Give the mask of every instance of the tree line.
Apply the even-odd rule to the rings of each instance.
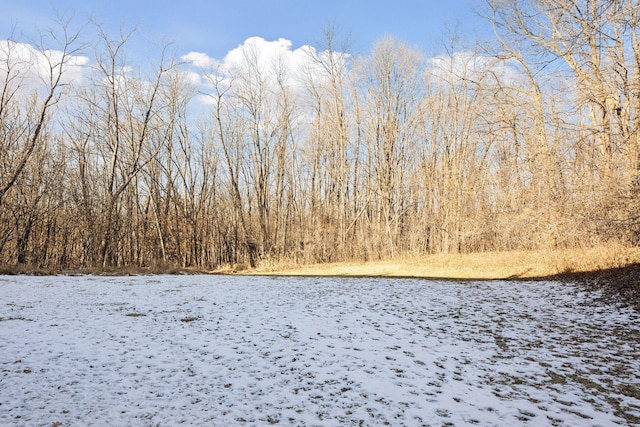
[[[266,61],[258,43],[243,44],[232,67],[213,61],[197,70],[161,49],[154,58],[130,58],[133,32],[113,36],[97,26],[92,42],[86,42],[87,28],[75,33],[67,21],[41,36],[42,43],[0,40],[0,261],[1,265],[46,268],[93,268],[175,266],[209,269],[225,265],[256,265],[261,262],[310,263],[377,259],[420,254],[576,247],[612,242],[639,244],[640,110],[640,8],[637,0],[488,0],[482,10],[495,38],[471,49],[452,40],[441,54],[431,57],[392,35],[381,38],[366,55],[353,55],[337,31],[328,26],[317,46],[305,48],[306,58],[294,68],[276,57]]]

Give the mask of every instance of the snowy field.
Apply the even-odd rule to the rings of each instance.
[[[591,426],[640,425],[640,317],[635,312],[598,302],[572,285],[558,283],[482,282],[443,282],[422,280],[230,277],[216,276],[58,277],[0,277],[0,426],[65,425],[135,426],[212,425],[404,425]]]

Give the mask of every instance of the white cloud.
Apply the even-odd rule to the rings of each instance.
[[[289,63],[293,54],[291,41],[281,38],[274,41],[268,41],[260,37],[250,37],[243,44],[232,50],[227,54],[223,60],[224,67],[228,70],[232,70],[243,69],[248,66],[257,65],[260,70],[267,70],[273,67],[276,62],[283,62],[285,66]]]
[[[182,73],[188,83],[196,86],[200,84],[202,80],[200,74],[194,71],[188,70]]]
[[[258,84],[258,81],[275,86],[279,80],[289,85],[295,84],[299,77],[300,49],[292,50],[292,42],[282,38],[272,41],[268,41],[260,37],[251,37],[238,47],[228,52],[221,62],[218,72],[231,80],[242,81],[246,84]]]
[[[431,58],[427,60],[427,69],[428,75],[437,81],[440,81],[454,84],[461,81],[468,81],[478,83],[482,82],[495,84],[497,82],[504,84],[512,84],[521,80],[521,74],[516,66],[512,61],[499,59],[492,57],[475,53],[462,51],[464,52],[457,52],[452,55],[442,55]]]
[[[29,44],[16,42],[9,40],[0,40],[0,82],[4,83],[6,79],[10,79],[10,84],[19,85],[20,89],[31,90],[48,83],[51,73],[51,68],[54,67],[54,76],[58,71],[62,60],[66,61],[62,65],[62,84],[82,83],[85,73],[85,68],[90,60],[84,56],[68,56],[64,59],[64,53],[56,50],[47,50],[41,51]]]
[[[209,69],[214,68],[218,65],[218,61],[204,53],[196,52],[189,52],[189,53],[181,57],[182,61],[189,63],[199,68],[204,69]]]
[[[236,84],[257,84],[259,80],[269,88],[274,89],[278,83],[278,78],[292,93],[301,94],[310,77],[318,82],[324,79],[325,72],[319,60],[326,60],[327,52],[317,52],[314,47],[306,45],[294,49],[291,41],[283,38],[269,41],[261,37],[250,37],[237,47],[229,51],[222,59],[218,60],[203,53],[191,52],[180,58],[184,61],[197,69],[190,71],[200,73],[200,80],[203,84],[202,90],[207,90],[207,82],[218,82],[226,86]],[[341,60],[347,59],[347,55],[339,53],[333,53]]]
[[[19,74],[22,83],[27,83],[34,84],[38,81],[47,81],[50,76],[52,66],[57,68],[63,59],[64,52],[56,50],[47,50],[41,51],[29,44],[16,42],[9,40],[0,40],[0,74],[3,78],[7,78],[9,71],[13,75]],[[67,84],[82,80],[84,75],[84,67],[89,63],[89,58],[82,56],[69,56],[64,58],[62,83]]]
[[[200,104],[205,105],[215,105],[215,100],[211,96],[204,94],[199,94],[195,96],[195,100]]]

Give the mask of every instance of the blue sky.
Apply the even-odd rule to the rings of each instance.
[[[438,53],[438,42],[456,22],[468,38],[476,38],[475,32],[488,26],[476,17],[472,9],[481,4],[483,0],[414,0],[402,1],[332,0],[300,1],[292,0],[110,0],[0,0],[3,12],[0,17],[0,39],[7,38],[13,26],[27,35],[35,28],[44,28],[51,24],[57,13],[68,14],[73,13],[78,23],[91,17],[111,31],[123,25],[126,29],[138,24],[137,37],[158,42],[172,41],[175,52],[180,55],[193,51],[205,53],[211,57],[220,58],[252,36],[258,36],[268,40],[283,38],[290,40],[295,48],[305,44],[312,44],[321,38],[322,27],[333,22],[345,33],[351,33],[354,54],[366,54],[374,41],[386,34],[391,34],[418,47],[426,54]]]

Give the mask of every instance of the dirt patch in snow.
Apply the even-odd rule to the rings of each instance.
[[[640,264],[635,264],[625,267],[608,269],[591,272],[567,273],[541,278],[533,279],[539,281],[547,281],[551,280],[569,283],[576,283],[583,287],[588,291],[600,294],[597,299],[604,303],[614,303],[633,308],[640,311]]]

